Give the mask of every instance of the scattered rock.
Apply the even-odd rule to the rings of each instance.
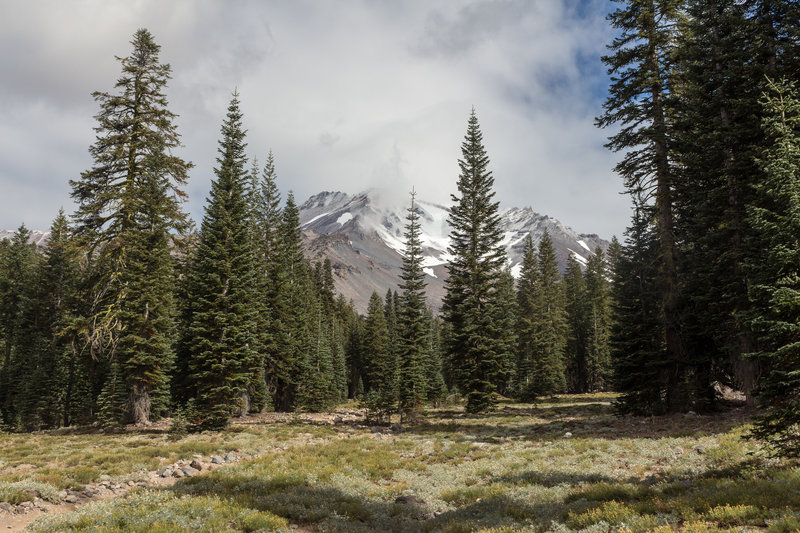
[[[6,502],[0,502],[0,510],[10,513],[12,509],[12,505]]]
[[[34,489],[25,489],[24,492],[32,495],[36,498],[42,497],[39,491]]]
[[[172,472],[172,476],[176,478],[180,478],[185,477],[185,475],[182,469],[176,469]]]
[[[698,454],[702,454],[705,452],[706,448],[703,446],[702,446],[699,445],[694,447],[694,451]]]
[[[237,458],[233,451],[230,451],[225,454],[224,459],[227,462],[231,461],[235,461]]]
[[[567,432],[564,434],[564,438],[567,439],[568,439],[572,438],[573,434],[571,432]]]
[[[68,494],[63,500],[67,503],[72,503],[70,504],[78,503],[80,499],[77,495],[73,494]]]
[[[201,464],[197,459],[193,459],[189,466],[194,469],[198,471],[200,471],[203,469]]]
[[[186,466],[181,469],[183,473],[186,477],[191,477],[196,475],[200,473],[200,471],[190,466]]]
[[[211,457],[211,463],[214,464],[223,464],[225,461],[223,457],[216,455]]]
[[[698,416],[696,412],[692,411],[688,411],[685,415],[687,417],[693,418]]]
[[[675,447],[673,451],[676,455],[683,455],[684,453],[684,452],[683,448],[679,447]]]
[[[165,478],[169,476],[171,472],[165,469],[161,469],[163,470],[159,470],[155,473],[160,477]]]
[[[30,501],[25,501],[21,503],[20,502],[19,507],[23,509],[28,510],[33,508],[33,503]]]
[[[110,480],[110,476],[106,474],[102,474],[99,478],[100,481],[108,481]]]
[[[425,502],[414,495],[401,495],[395,499],[395,504],[410,504],[421,505],[425,503]]]

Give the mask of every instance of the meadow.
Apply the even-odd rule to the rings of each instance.
[[[184,435],[169,433],[164,427],[110,434],[94,432],[44,432],[26,435],[0,434],[0,501],[17,503],[31,497],[33,488],[44,500],[58,501],[60,490],[90,487],[101,479],[122,482],[147,480],[147,473],[181,459],[233,452],[245,459],[159,487],[135,487],[120,496],[80,506],[75,512],[43,515],[27,527],[32,531],[286,531],[419,532],[664,531],[800,531],[800,470],[797,463],[770,458],[758,442],[746,438],[750,411],[734,406],[712,416],[685,415],[651,418],[619,418],[613,414],[611,394],[558,396],[535,405],[503,403],[492,413],[471,416],[457,406],[428,410],[420,423],[400,429],[368,425],[352,404],[327,415],[262,415],[237,421],[228,431]]]

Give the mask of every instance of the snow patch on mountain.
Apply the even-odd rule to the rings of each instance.
[[[400,283],[399,277],[405,246],[405,225],[411,198],[398,197],[382,189],[372,189],[355,195],[338,192],[323,192],[309,198],[300,208],[300,221],[306,236],[306,246],[312,259],[331,258],[338,287],[346,298],[352,298],[360,310],[364,310],[373,290],[382,295],[388,289],[396,290]],[[583,267],[596,247],[607,250],[608,242],[592,234],[580,234],[554,218],[537,213],[531,207],[499,209],[502,243],[508,254],[508,264],[514,277],[519,277],[525,240],[530,235],[536,247],[546,231],[550,236],[561,271],[572,254]],[[427,276],[428,303],[438,309],[443,295],[447,272],[445,266],[454,259],[448,252],[450,227],[447,223],[449,208],[436,203],[415,199],[415,209],[419,217],[423,264]]]

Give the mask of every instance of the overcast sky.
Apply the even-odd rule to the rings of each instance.
[[[162,47],[160,58],[174,69],[167,93],[185,146],[178,154],[193,162],[187,208],[199,223],[211,180],[220,126],[233,90],[238,88],[248,135],[248,152],[263,162],[269,149],[274,152],[281,191],[294,190],[299,203],[323,189],[356,193],[370,187],[388,188],[401,198],[414,186],[421,198],[449,205],[449,194],[455,192],[461,144],[471,108],[475,106],[495,179],[497,196],[503,206],[530,206],[582,232],[595,232],[606,238],[621,234],[629,220],[629,202],[612,170],[617,157],[602,146],[608,133],[593,126],[606,94],[607,78],[600,60],[612,33],[604,18],[610,7],[606,0],[409,1],[401,0],[228,1],[168,0],[0,0],[0,228],[15,229],[23,220],[30,229],[46,229],[59,208],[73,212],[68,183],[93,164],[86,149],[93,143],[96,107],[91,92],[112,90],[121,68],[115,57],[129,55],[132,35],[139,28],[148,28]]]

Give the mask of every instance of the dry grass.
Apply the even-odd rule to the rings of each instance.
[[[766,459],[755,442],[745,440],[747,413],[736,409],[714,416],[677,416],[658,419],[618,419],[611,414],[612,395],[563,396],[535,407],[507,403],[494,413],[471,417],[457,408],[430,411],[422,424],[393,433],[349,421],[331,425],[323,418],[304,421],[263,417],[227,432],[191,436],[172,442],[164,434],[90,435],[35,435],[37,445],[30,447],[23,436],[0,436],[7,463],[0,480],[19,482],[38,481],[43,468],[55,476],[54,486],[76,482],[87,468],[86,479],[105,473],[125,477],[142,467],[192,454],[238,449],[244,453],[261,451],[260,457],[179,482],[169,490],[138,493],[123,500],[87,506],[80,516],[51,517],[35,524],[39,531],[90,529],[105,531],[132,529],[191,530],[192,519],[212,507],[226,522],[205,521],[205,530],[282,530],[294,523],[309,531],[610,531],[767,529],[773,531],[794,531],[800,524],[800,471],[796,465]],[[32,470],[21,469],[23,448],[35,451]],[[136,510],[158,508],[150,515]]]

